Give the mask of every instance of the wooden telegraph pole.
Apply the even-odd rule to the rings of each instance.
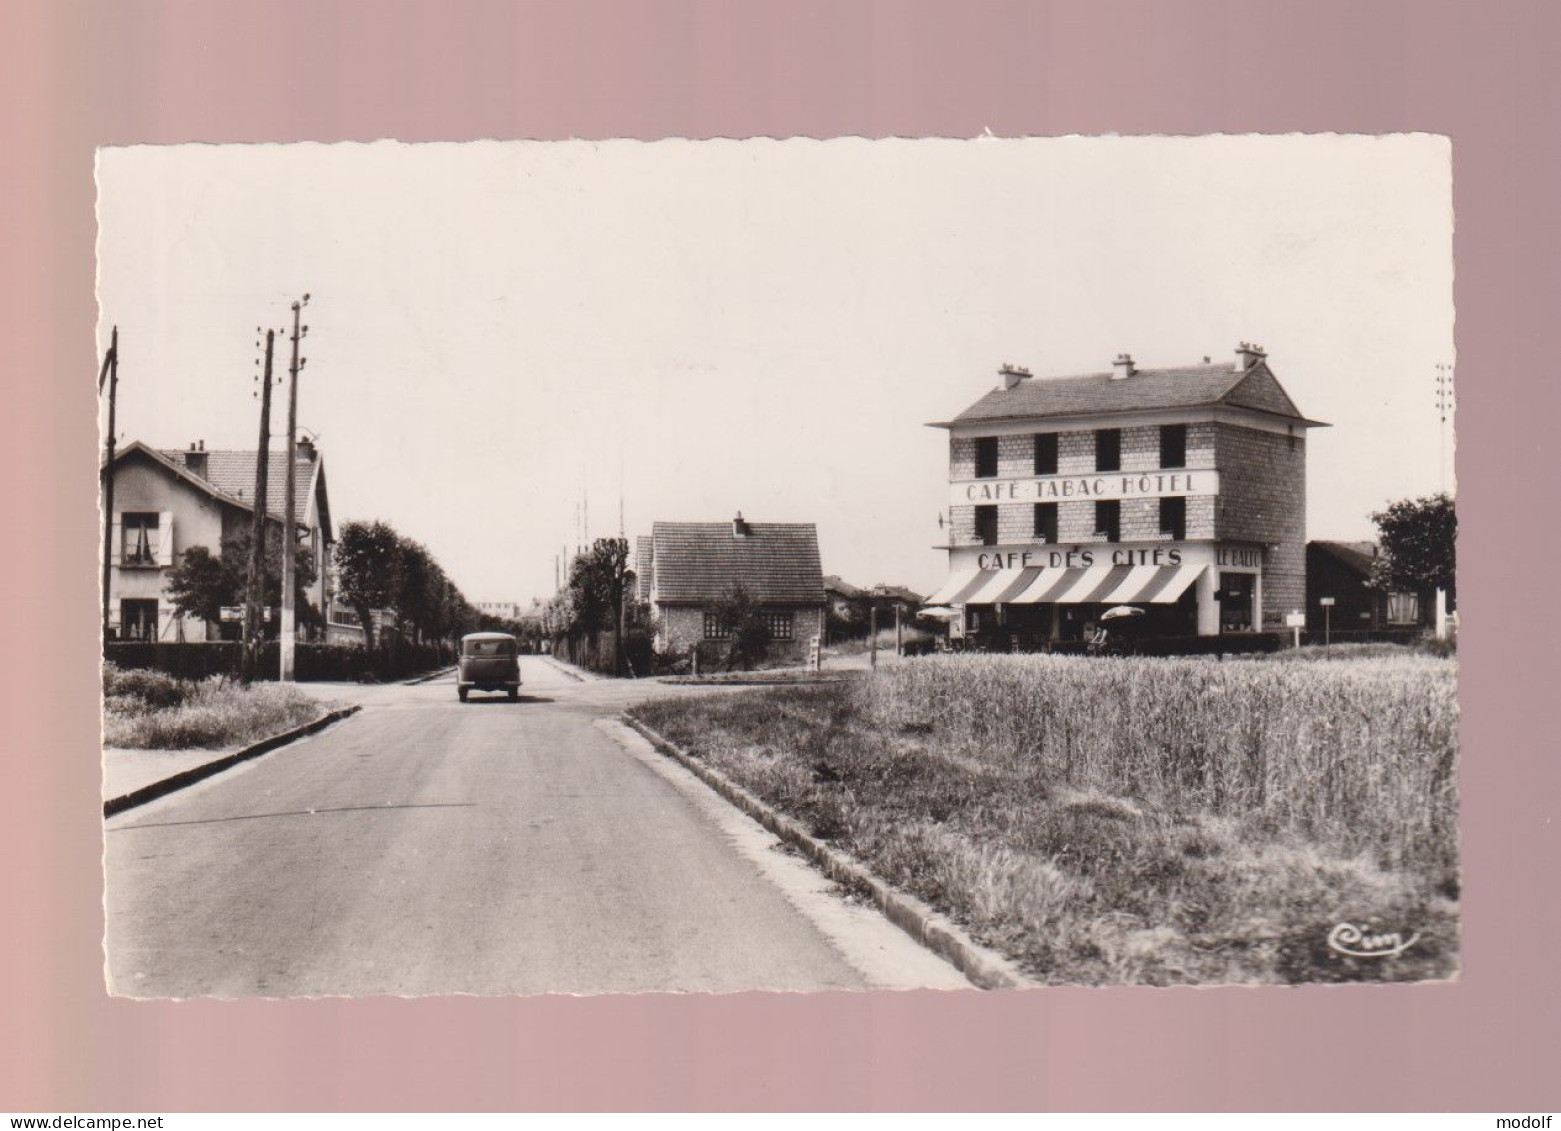
[[[117,355],[117,325],[112,328],[110,345],[104,356],[98,383],[98,391],[101,396],[106,379],[108,383],[108,411],[105,462],[103,476],[104,533],[103,537],[101,629],[104,644],[109,641],[112,567],[112,540],[114,517],[114,470],[116,443]]]
[[[266,330],[263,370],[259,395],[261,405],[254,493],[251,544],[246,581],[244,618],[242,623],[241,678],[247,684],[254,679],[257,667],[265,583],[264,562],[265,527],[268,503],[268,476],[271,396],[273,364],[274,330]]]
[[[297,502],[296,495],[296,449],[298,377],[307,360],[299,357],[300,340],[307,331],[307,326],[300,327],[301,310],[310,301],[307,292],[301,300],[292,303],[293,325],[291,340],[286,477],[284,516],[280,640],[280,681],[287,682],[294,680],[296,599],[295,595]]]

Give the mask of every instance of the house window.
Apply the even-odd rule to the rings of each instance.
[[[1058,503],[1039,503],[1034,505],[1034,536],[1037,541],[1055,544],[1058,540]]]
[[[976,531],[979,542],[983,545],[995,545],[998,541],[998,508],[994,505],[978,505],[975,509],[975,519]]]
[[[1058,437],[1056,433],[1043,433],[1034,435],[1034,475],[1052,475],[1058,473]]]
[[[731,635],[730,626],[726,618],[718,612],[706,611],[703,615],[703,635],[706,640],[724,640],[729,639]]]
[[[121,517],[122,536],[121,549],[121,564],[127,566],[154,566],[158,564],[160,547],[160,517],[158,512],[124,512]]]
[[[1097,500],[1095,504],[1095,533],[1109,542],[1116,542],[1120,540],[1120,500]]]
[[[1410,593],[1389,593],[1386,603],[1386,614],[1389,624],[1406,625],[1419,624],[1419,600],[1417,595]]]
[[[124,640],[139,641],[155,641],[158,637],[158,601],[154,599],[123,599],[121,603],[120,638]]]
[[[1096,431],[1096,471],[1120,471],[1121,463],[1120,451],[1121,445],[1121,433],[1119,429],[1104,429]]]
[[[975,477],[980,478],[995,478],[998,470],[998,437],[980,437],[975,440]]]
[[[1160,428],[1160,467],[1165,468],[1181,468],[1186,467],[1187,427],[1184,423],[1174,425],[1165,425]]]
[[[793,638],[793,612],[770,612],[765,614],[765,620],[771,638],[777,640],[789,640]]]
[[[1159,501],[1159,527],[1161,532],[1168,535],[1174,540],[1184,540],[1186,536],[1186,499],[1183,495],[1172,497],[1162,497]]]

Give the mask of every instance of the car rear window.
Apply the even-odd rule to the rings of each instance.
[[[464,654],[472,657],[495,656],[511,656],[515,654],[515,642],[510,640],[479,640],[475,641],[466,641],[464,645]]]

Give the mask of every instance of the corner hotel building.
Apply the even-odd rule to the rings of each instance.
[[[955,632],[970,638],[1016,640],[1023,646],[1078,639],[1105,608],[1126,603],[1144,609],[1143,630],[1154,635],[1207,635],[1281,628],[1287,613],[1305,608],[1305,516],[1306,430],[1322,424],[1305,418],[1275,377],[1261,348],[1242,342],[1233,362],[1139,370],[1128,355],[1119,355],[1111,371],[1072,377],[1034,378],[1026,370],[1004,365],[1001,384],[952,420],[931,425],[950,431],[949,535],[947,581],[927,602],[958,607]]]

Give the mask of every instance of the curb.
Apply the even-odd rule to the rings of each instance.
[[[431,681],[456,670],[455,666],[449,666],[437,670],[414,678],[403,681],[403,686],[411,686]]]
[[[577,682],[586,682],[586,677],[574,669],[573,665],[568,665],[555,659],[550,655],[541,657],[549,666]]]
[[[681,764],[712,789],[788,844],[792,844],[833,880],[868,888],[874,902],[887,919],[928,949],[949,961],[980,989],[1030,988],[1037,985],[1007,958],[969,938],[956,924],[916,897],[887,884],[853,858],[813,837],[798,824],[719,772],[697,760],[626,711],[621,718],[659,750]]]
[[[250,760],[316,732],[359,711],[360,705],[352,705],[331,712],[309,723],[265,739],[208,763],[193,767],[125,794],[103,801],[103,814],[105,818],[149,802],[210,777],[244,761]]]

